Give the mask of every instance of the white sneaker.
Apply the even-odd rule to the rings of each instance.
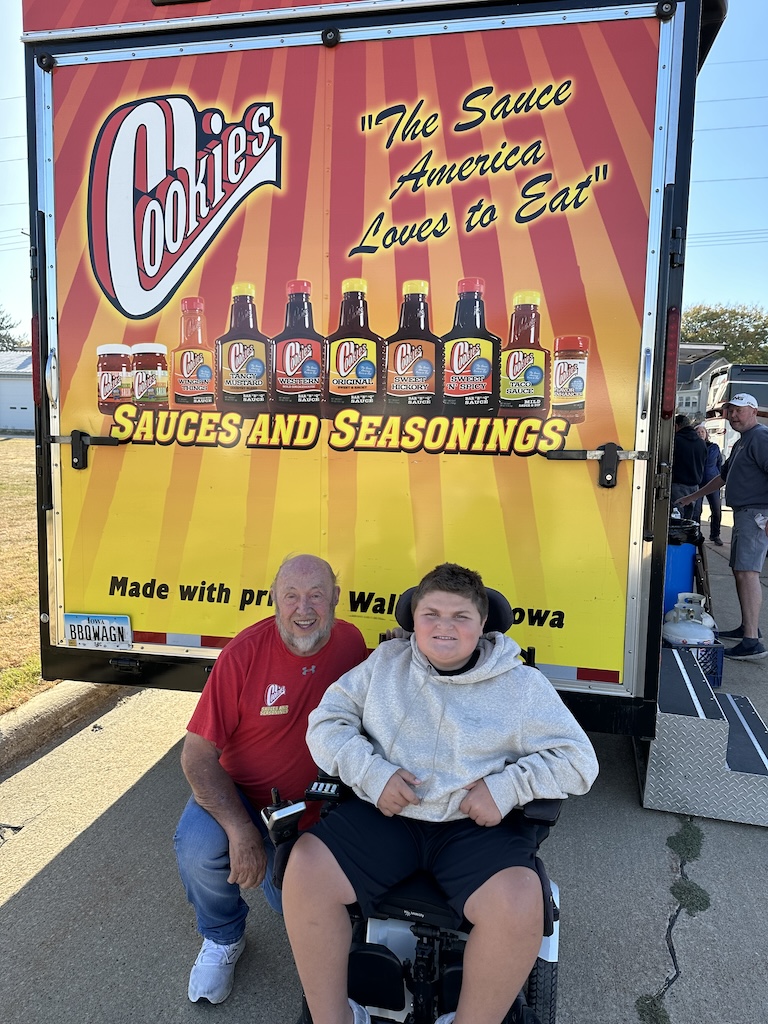
[[[455,1019],[455,1012],[451,1012],[440,1016],[435,1022],[435,1024],[452,1024]]]
[[[353,1024],[371,1024],[371,1019],[367,1009],[351,999],[348,999],[349,1004],[353,1011]]]
[[[219,944],[208,938],[204,939],[200,952],[190,973],[188,995],[190,1001],[195,1002],[204,998],[214,1005],[223,1002],[233,990],[235,966],[246,945],[246,940],[244,936],[237,942],[232,944]]]

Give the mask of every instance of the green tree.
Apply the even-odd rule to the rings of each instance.
[[[734,363],[768,364],[768,311],[757,305],[695,305],[684,310],[681,328],[681,341],[703,345],[724,344],[723,357]]]
[[[19,325],[19,321],[14,321],[1,305],[0,307],[0,351],[8,351],[17,349],[22,345],[23,339],[17,337],[12,333]]]

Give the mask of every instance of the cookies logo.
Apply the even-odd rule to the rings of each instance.
[[[272,132],[273,104],[259,101],[248,106],[240,122],[227,123],[218,109],[199,111],[185,95],[137,100],[124,105],[111,113],[101,128],[92,156],[88,200],[89,245],[94,273],[105,295],[128,318],[143,319],[162,307],[241,202],[258,187],[268,184],[281,187],[281,138]]]

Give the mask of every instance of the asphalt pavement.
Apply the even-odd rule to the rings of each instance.
[[[188,1003],[186,981],[200,942],[176,872],[170,839],[189,791],[179,766],[180,743],[197,695],[157,690],[97,688],[98,699],[64,729],[0,767],[0,958],[3,979],[0,1014],[12,1024],[123,1024],[161,1020],[166,1024],[295,1024],[301,994],[281,919],[270,910],[258,891],[249,894],[248,946],[238,966],[235,991],[222,1006]],[[557,1024],[764,1024],[768,1019],[768,919],[765,913],[768,871],[764,828],[647,810],[641,807],[632,745],[627,738],[594,734],[602,772],[589,795],[567,801],[560,821],[541,850],[551,876],[560,884],[562,912]],[[721,629],[739,623],[726,546],[706,545],[713,613]],[[723,690],[749,696],[764,719],[768,719],[768,659],[753,664],[725,660]],[[42,705],[57,699],[55,689],[35,699],[37,706],[0,719],[0,746],[14,732],[43,718]],[[768,601],[760,625],[768,636]]]

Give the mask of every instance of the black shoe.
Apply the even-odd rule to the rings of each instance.
[[[744,636],[743,624],[734,629],[726,631],[719,631],[717,635],[717,639],[722,640],[722,639],[729,640],[742,640]],[[762,633],[760,629],[758,629],[758,639],[762,639]]]
[[[723,546],[723,542],[721,538],[719,537],[713,537],[715,538],[710,538],[710,542],[719,547]]]
[[[764,646],[758,640],[750,641],[744,640],[735,647],[724,652],[725,657],[738,660],[759,660],[768,657],[768,652]]]

